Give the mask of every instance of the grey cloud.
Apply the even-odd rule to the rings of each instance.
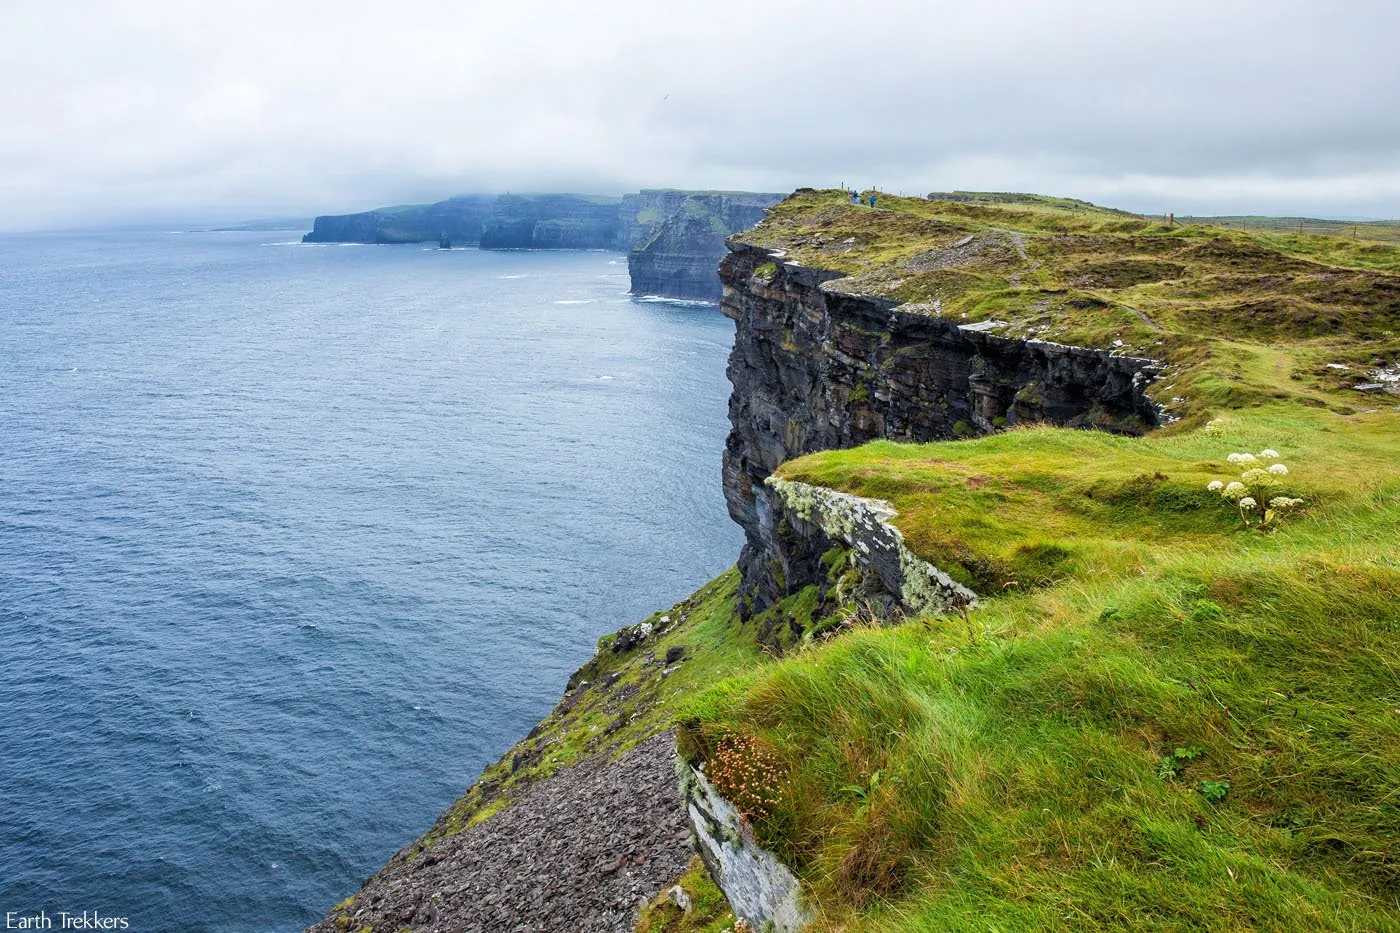
[[[1389,49],[1400,30],[1400,7],[1385,1],[1143,4],[1072,2],[713,2],[580,4],[532,0],[490,5],[469,2],[341,3],[8,0],[0,11],[0,228],[19,229],[132,219],[339,211],[468,191],[561,189],[612,192],[652,185],[784,188],[858,181],[912,193],[947,187],[1033,190],[1079,196],[1143,210],[1296,212],[1377,216],[1400,215],[1400,58]]]

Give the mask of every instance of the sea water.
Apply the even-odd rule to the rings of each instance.
[[[291,931],[316,919],[407,843],[554,704],[570,672],[590,656],[596,637],[672,604],[733,562],[740,535],[725,515],[719,477],[732,326],[712,306],[630,301],[625,261],[613,253],[441,251],[414,246],[300,246],[289,234],[131,232],[0,237],[0,913],[101,913],[140,931]]]

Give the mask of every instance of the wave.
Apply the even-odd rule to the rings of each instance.
[[[714,307],[718,303],[696,299],[684,299],[662,296],[645,295],[641,296],[633,296],[631,300],[638,303],[657,304],[662,304],[691,307]]]

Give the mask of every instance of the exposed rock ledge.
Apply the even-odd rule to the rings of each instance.
[[[500,931],[569,931],[576,933],[632,931],[640,905],[683,871],[693,851],[684,811],[678,804],[673,733],[664,733],[649,739],[616,760],[590,758],[527,789],[511,806],[479,824],[436,842],[411,861],[397,859],[367,882],[353,898],[310,929],[310,933],[411,928],[416,933],[496,933]]]
[[[772,855],[754,842],[751,830],[741,814],[711,786],[702,771],[691,768],[683,762],[679,766],[686,810],[696,837],[698,851],[710,874],[725,895],[736,916],[748,922],[754,929],[776,933],[790,933],[802,929],[811,917],[801,904],[799,884],[792,872]]]
[[[771,476],[764,483],[775,492],[782,509],[781,522],[785,521],[792,535],[809,539],[808,550],[825,550],[831,542],[851,547],[859,563],[874,571],[886,592],[897,601],[899,611],[910,615],[968,606],[976,602],[976,593],[955,581],[941,570],[916,556],[905,543],[903,534],[889,522],[898,514],[889,503]]]
[[[1162,373],[1163,363],[1111,351],[998,336],[989,324],[963,323],[901,307],[892,300],[844,291],[841,273],[805,267],[785,259],[783,252],[732,239],[719,273],[724,286],[721,310],[736,323],[736,337],[727,372],[734,388],[728,408],[732,429],[724,454],[723,481],[730,515],[747,533],[741,558],[743,613],[749,617],[822,578],[820,544],[784,534],[767,477],[791,458],[818,451],[856,446],[876,438],[915,443],[991,432],[1007,425],[1041,423],[1140,434],[1160,424],[1161,414],[1145,390]]]

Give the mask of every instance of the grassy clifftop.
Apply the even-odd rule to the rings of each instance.
[[[1400,354],[1400,248],[1328,237],[1158,226],[1131,215],[1053,199],[921,200],[880,197],[878,210],[850,206],[839,192],[799,192],[744,240],[786,250],[785,258],[850,274],[831,287],[894,296],[929,314],[1004,322],[1001,332],[1165,357],[1171,366],[1158,391],[1185,419],[1142,439],[1042,427],[931,445],[874,444],[799,458],[780,469],[784,477],[892,502],[909,547],[980,594],[970,611],[875,627],[852,611],[847,624],[683,701],[682,750],[697,761],[740,748],[761,758],[771,776],[750,811],[757,835],[800,874],[824,930],[1107,929],[1135,922],[1156,929],[1400,929],[1400,397],[1386,389]],[[1274,463],[1287,464],[1273,491],[1305,502],[1260,531],[1262,509],[1242,511],[1206,484]],[[1252,465],[1228,457],[1277,453]]]
[[[896,299],[912,310],[968,323],[996,321],[995,333],[1093,347],[1116,347],[1134,355],[1168,359],[1176,370],[1153,390],[1156,399],[1180,417],[1199,420],[1212,406],[1235,406],[1288,397],[1335,408],[1368,407],[1343,388],[1367,381],[1372,359],[1400,357],[1400,248],[1384,243],[1323,235],[1244,231],[1206,225],[1169,226],[1131,214],[1064,199],[1011,195],[935,200],[879,196],[876,209],[852,205],[840,191],[801,191],[772,210],[763,224],[743,236],[747,242],[784,249],[788,259],[848,274],[836,287]]]

